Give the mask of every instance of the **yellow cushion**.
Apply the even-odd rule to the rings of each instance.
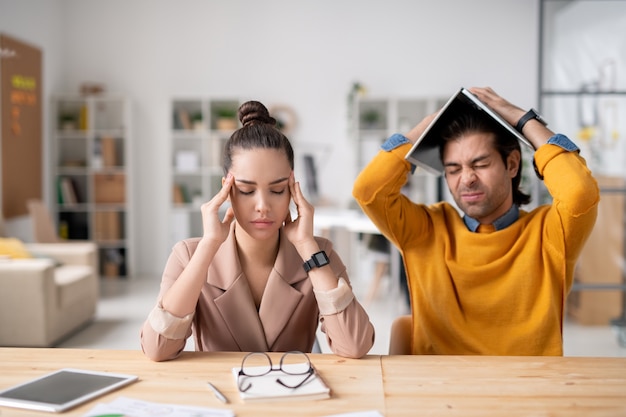
[[[0,238],[0,256],[3,256],[15,259],[32,258],[32,255],[28,251],[24,245],[19,239],[15,238]]]

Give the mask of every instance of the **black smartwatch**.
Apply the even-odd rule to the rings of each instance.
[[[304,262],[303,267],[306,272],[309,272],[311,269],[329,264],[329,259],[324,251],[320,251],[312,255],[312,256],[308,261]]]
[[[535,119],[541,123],[545,126],[547,126],[547,122],[543,119],[541,115],[539,115],[537,111],[531,108],[528,112],[523,115],[517,123],[515,127],[516,130],[520,133],[522,133],[522,130],[525,125],[529,120],[534,119]]]

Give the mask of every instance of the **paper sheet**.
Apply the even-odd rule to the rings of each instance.
[[[234,411],[227,409],[209,408],[172,404],[151,402],[125,397],[120,397],[109,403],[99,403],[87,413],[83,417],[92,417],[105,416],[110,417],[114,416],[125,417],[153,417],[157,416],[162,417],[234,417]]]

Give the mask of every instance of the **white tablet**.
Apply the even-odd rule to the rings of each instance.
[[[62,412],[96,397],[114,390],[138,380],[138,376],[78,369],[65,368],[9,388],[0,392],[0,406],[5,406],[52,412]]]

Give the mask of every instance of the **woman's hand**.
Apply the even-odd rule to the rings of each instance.
[[[297,215],[297,219],[293,220],[289,211],[285,220],[284,232],[289,241],[294,245],[303,259],[309,259],[311,255],[319,251],[319,246],[314,238],[314,207],[307,201],[302,193],[299,182],[296,182],[292,171],[289,181],[289,187],[292,199],[296,207]]]
[[[234,219],[234,213],[232,207],[228,207],[223,220],[219,220],[219,209],[228,199],[232,186],[234,182],[234,178],[232,174],[228,173],[219,192],[208,202],[201,205],[201,210],[203,225],[203,240],[205,240],[220,245],[225,241],[228,236],[230,225]]]

